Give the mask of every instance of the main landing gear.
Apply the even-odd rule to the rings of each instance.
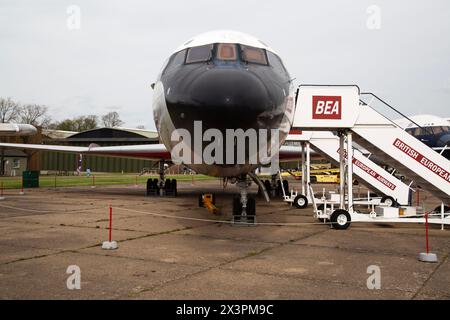
[[[255,224],[256,220],[256,203],[255,198],[248,196],[248,189],[251,184],[251,182],[247,180],[246,175],[242,175],[237,181],[237,185],[240,191],[240,196],[235,196],[233,199],[233,224],[241,224],[250,225]]]
[[[177,197],[177,179],[165,179],[165,174],[164,161],[159,161],[159,179],[154,179],[150,178],[147,180],[146,195],[149,196],[168,196]]]

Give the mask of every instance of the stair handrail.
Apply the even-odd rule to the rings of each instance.
[[[385,101],[379,97],[375,94],[371,92],[362,92],[360,95],[360,97],[364,95],[369,95],[375,98],[383,104],[388,107],[395,112],[415,125],[419,128],[424,130],[430,133],[428,130],[428,128],[425,128],[421,126],[413,120],[401,112]],[[360,98],[359,101],[365,105],[366,105],[370,106],[371,105]],[[398,126],[395,122],[391,120],[391,122],[395,123]],[[401,128],[404,129],[406,128]]]

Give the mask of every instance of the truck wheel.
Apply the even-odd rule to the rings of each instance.
[[[303,209],[307,207],[308,205],[308,201],[307,197],[306,197],[302,195],[297,195],[295,198],[293,203],[296,208],[299,209]]]
[[[346,229],[350,226],[351,222],[351,217],[349,213],[345,210],[341,209],[336,209],[331,215],[330,219],[332,223],[333,228],[339,230],[344,230]]]
[[[396,202],[392,197],[388,196],[384,196],[383,198],[382,196],[381,203],[390,207],[392,207],[396,205]]]

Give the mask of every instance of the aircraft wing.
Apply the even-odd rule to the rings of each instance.
[[[86,147],[51,145],[37,144],[24,144],[0,143],[0,147],[26,150],[47,151],[53,151],[71,153],[84,154],[88,155],[111,156],[129,158],[134,158],[152,160],[170,160],[171,156],[163,144],[132,145],[102,147],[94,145]]]
[[[0,147],[26,150],[45,151],[51,151],[71,153],[90,155],[109,156],[155,160],[171,160],[171,155],[163,144],[131,145],[102,147],[94,145],[88,147],[70,146],[35,144],[24,144],[4,143],[0,143]],[[299,160],[301,156],[301,148],[297,146],[282,146],[279,153],[280,161],[285,162]],[[315,152],[311,150],[311,155],[315,154]]]
[[[283,145],[280,149],[279,154],[279,158],[281,162],[297,161],[301,159],[301,147],[299,146],[287,146]],[[315,150],[311,149],[310,154],[311,158],[315,158],[320,157],[320,153],[319,155]]]

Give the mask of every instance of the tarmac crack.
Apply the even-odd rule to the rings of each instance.
[[[411,257],[411,255],[405,254],[407,253],[380,251],[372,250],[368,249],[356,248],[348,248],[340,246],[330,246],[311,244],[296,243],[292,243],[293,245],[298,246],[302,246],[306,247],[315,248],[328,249],[345,251],[359,253],[361,254],[368,253],[383,255],[388,256],[396,256],[407,257]]]
[[[446,261],[448,260],[449,254],[447,254],[449,253],[445,254],[443,259],[438,264],[436,267],[430,274],[417,291],[413,296],[411,299],[412,300],[416,299],[417,297],[425,287],[435,274]]]

